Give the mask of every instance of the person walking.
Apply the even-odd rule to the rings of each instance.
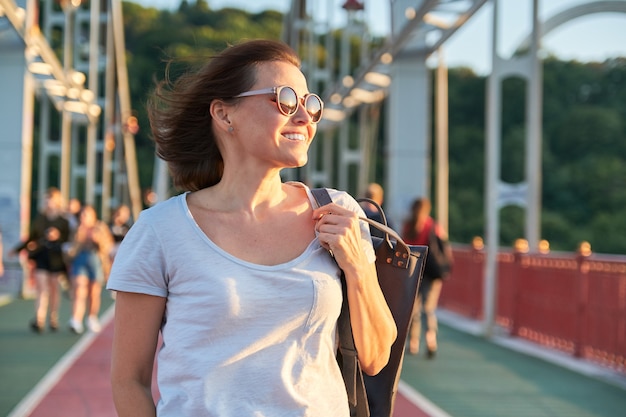
[[[84,205],[81,210],[79,217],[79,222],[70,247],[67,253],[72,260],[70,266],[70,279],[72,288],[73,300],[72,314],[69,324],[70,330],[78,335],[84,332],[84,316],[88,310],[87,323],[88,329],[93,332],[100,332],[101,326],[98,318],[101,302],[101,291],[110,270],[110,255],[113,244],[113,238],[108,226],[98,219],[94,206]]]
[[[64,199],[59,189],[52,187],[46,192],[43,210],[33,220],[28,238],[13,249],[11,256],[26,249],[30,261],[34,262],[35,294],[35,316],[30,323],[30,328],[37,333],[42,333],[45,329],[45,325],[49,315],[49,328],[53,331],[58,330],[59,324],[60,292],[60,279],[62,275],[67,273],[63,252],[63,244],[68,241],[70,233],[69,221],[64,217]]]
[[[375,257],[367,224],[357,219],[364,214],[357,201],[345,192],[329,189],[333,202],[319,208],[307,186],[299,182],[281,182],[281,169],[303,166],[323,111],[322,99],[309,92],[297,54],[285,43],[268,40],[252,40],[228,47],[195,71],[188,72],[173,83],[163,81],[149,101],[149,118],[158,156],[167,162],[175,186],[184,192],[143,211],[120,245],[107,287],[116,292],[111,378],[115,404],[119,416],[218,416],[222,417],[306,415],[312,417],[349,417],[348,398],[336,356],[336,326],[342,302],[341,268],[344,274],[355,342],[363,371],[374,375],[386,365],[397,330],[376,278]],[[155,407],[151,386],[155,352],[161,335],[157,363],[159,400]]]
[[[409,334],[409,353],[415,355],[419,353],[422,324],[426,324],[425,340],[427,349],[426,354],[427,358],[431,359],[435,357],[437,350],[437,340],[438,324],[436,312],[444,278],[446,278],[452,261],[452,255],[445,230],[430,216],[431,208],[430,200],[426,198],[418,198],[413,202],[409,216],[402,228],[402,237],[408,245],[428,245],[429,249],[423,279],[419,289],[413,311]],[[443,249],[440,254],[439,240]],[[441,263],[435,267],[437,262]]]

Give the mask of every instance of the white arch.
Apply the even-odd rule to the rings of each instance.
[[[580,17],[598,13],[626,13],[626,1],[622,0],[607,0],[605,1],[592,2],[575,6],[560,12],[551,17],[544,22],[540,24],[539,32],[540,39],[563,24]],[[523,51],[529,49],[531,40],[530,33],[517,47],[516,51]]]

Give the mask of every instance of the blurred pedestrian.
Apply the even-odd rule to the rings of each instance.
[[[114,242],[110,256],[113,260],[122,241],[130,229],[132,224],[131,219],[131,212],[129,206],[122,204],[115,209],[109,226],[111,231]]]
[[[78,226],[68,253],[71,259],[70,274],[73,296],[73,303],[72,314],[69,324],[70,330],[78,334],[84,333],[84,315],[88,311],[87,323],[88,329],[94,332],[98,332],[102,329],[98,317],[100,309],[102,287],[105,283],[110,269],[110,254],[113,244],[113,239],[108,226],[98,219],[95,209],[89,205],[84,205],[81,210]]]
[[[33,220],[27,240],[23,242],[12,250],[10,254],[15,254],[23,250],[27,250],[29,259],[33,261],[36,293],[35,302],[35,318],[30,322],[30,326],[33,331],[40,333],[44,331],[49,310],[49,326],[52,331],[56,331],[59,325],[60,291],[60,278],[67,270],[63,254],[63,244],[68,241],[70,233],[69,221],[64,217],[64,201],[60,190],[54,187],[47,190],[43,209]]]
[[[372,200],[382,208],[384,201],[384,189],[379,183],[369,183],[366,189],[363,196]],[[380,212],[373,204],[366,202],[360,202],[361,205],[367,217],[380,223],[383,223],[383,219]],[[384,232],[370,225],[370,232],[372,236],[384,237]],[[387,225],[393,229],[394,228],[390,219],[387,219]]]
[[[452,255],[449,244],[447,234],[439,224],[430,216],[431,208],[431,201],[426,198],[417,198],[412,205],[409,217],[405,222],[402,229],[402,237],[408,245],[429,245],[429,250],[423,279],[415,302],[409,334],[409,352],[414,355],[418,353],[420,347],[421,331],[422,324],[426,324],[425,338],[428,358],[434,358],[437,351],[437,340],[438,324],[436,312],[444,278],[446,278],[452,262]]]
[[[304,166],[324,107],[320,97],[309,92],[297,54],[283,42],[256,39],[227,48],[196,71],[160,84],[148,107],[157,153],[167,163],[175,185],[185,192],[143,211],[124,239],[117,254],[108,287],[117,291],[111,375],[115,404],[119,416],[221,416],[289,416],[348,417],[349,402],[337,359],[337,322],[343,301],[341,275],[343,269],[355,344],[363,371],[373,376],[386,365],[397,331],[376,276],[375,257],[367,225],[357,219],[364,212],[348,193],[329,189],[333,202],[319,208],[307,186],[299,182],[281,182],[282,169]],[[160,397],[155,407],[151,389],[154,360],[160,334],[163,342],[158,350],[157,377]]]

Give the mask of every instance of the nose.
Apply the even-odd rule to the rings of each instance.
[[[293,117],[302,118],[302,117],[306,118],[308,123],[312,123],[312,117],[308,112],[306,109],[305,104],[305,99],[300,97],[299,97],[297,101],[297,109],[293,116]]]

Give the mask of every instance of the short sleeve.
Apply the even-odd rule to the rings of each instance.
[[[144,212],[130,230],[122,242],[116,254],[106,289],[117,291],[131,292],[157,296],[166,297],[168,293],[167,287],[168,277],[161,239],[147,219]]]

